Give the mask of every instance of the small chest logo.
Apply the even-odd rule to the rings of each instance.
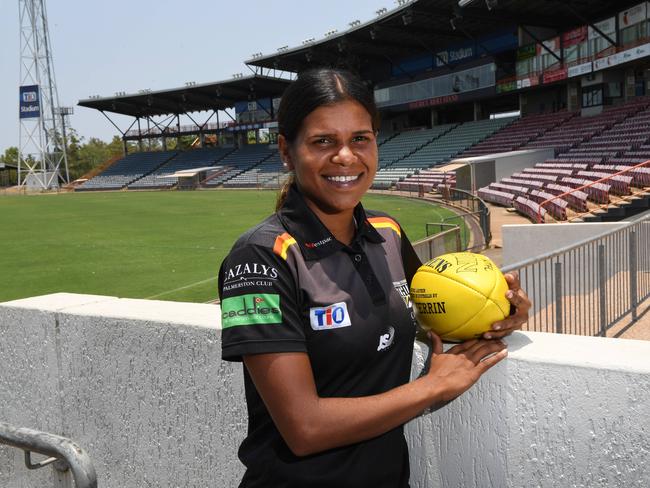
[[[351,323],[347,307],[345,302],[340,302],[324,307],[316,307],[310,308],[310,324],[312,329],[318,331],[351,326]]]
[[[379,340],[379,344],[376,351],[380,351],[388,348],[392,345],[394,338],[395,333],[395,329],[391,326],[389,328],[387,333],[380,335]]]

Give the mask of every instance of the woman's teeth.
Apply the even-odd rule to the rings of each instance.
[[[330,180],[328,181],[340,182],[344,183],[354,181],[358,179],[360,175],[355,175],[357,176],[327,176],[326,179]]]

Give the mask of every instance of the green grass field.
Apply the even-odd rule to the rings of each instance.
[[[0,302],[20,298],[58,292],[66,292],[181,301],[206,302],[217,298],[217,274],[221,260],[226,255],[237,236],[272,212],[276,195],[275,191],[221,190],[197,192],[125,192],[6,196],[0,196],[0,241],[3,252],[0,256]],[[425,236],[425,222],[437,222],[452,215],[449,210],[426,203],[398,197],[369,194],[364,200],[364,206],[387,212],[400,221],[413,242]]]

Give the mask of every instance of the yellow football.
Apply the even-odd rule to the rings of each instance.
[[[458,252],[441,255],[422,265],[415,274],[410,287],[411,298],[416,308],[416,316],[421,326],[425,329],[433,331],[446,341],[461,341],[477,338],[490,329],[493,323],[503,319],[509,315],[510,304],[505,295],[508,289],[508,285],[503,275],[494,262],[485,256],[468,252]]]

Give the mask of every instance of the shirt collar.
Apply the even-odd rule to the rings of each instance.
[[[311,210],[306,203],[303,196],[294,183],[289,189],[286,200],[278,213],[280,220],[291,236],[295,238],[305,259],[310,260],[324,258],[346,247],[346,246],[337,240],[315,214]],[[373,243],[381,243],[385,240],[368,221],[363,207],[360,202],[354,209],[354,217],[357,223],[357,231],[355,237],[355,242],[363,238]]]

